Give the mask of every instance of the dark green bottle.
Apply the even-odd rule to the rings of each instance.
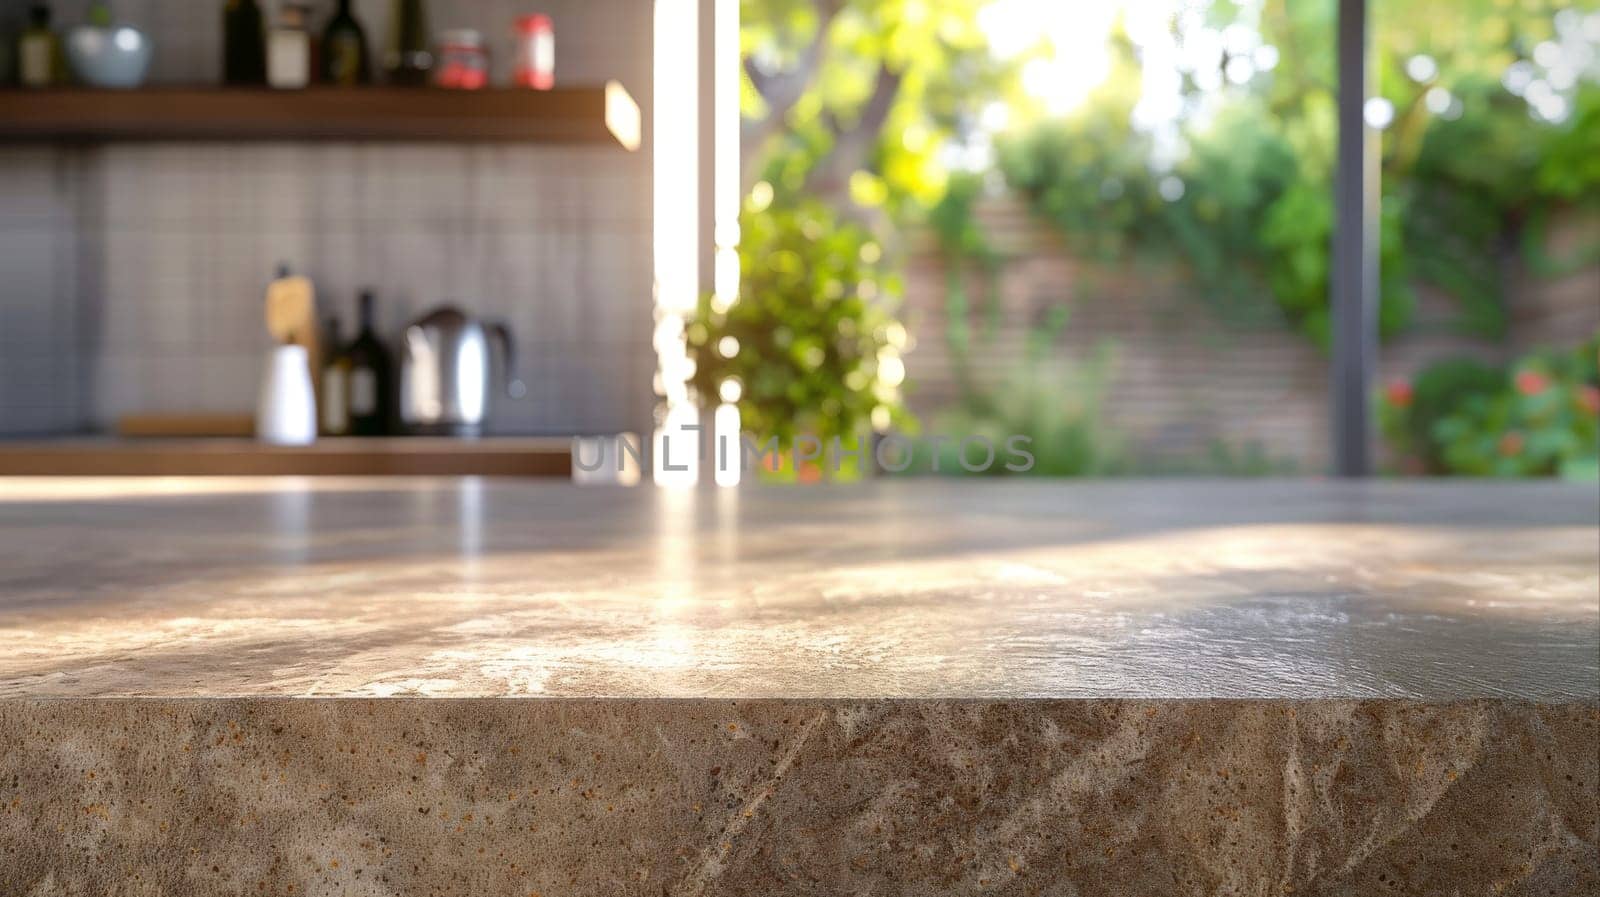
[[[388,352],[375,332],[373,292],[364,289],[359,295],[359,333],[343,353],[348,362],[348,405],[349,433],[360,436],[384,435],[388,428],[390,410],[394,403],[391,382],[391,364]]]
[[[339,0],[337,11],[330,20],[324,32],[322,47],[322,80],[328,84],[346,86],[370,84],[372,79],[371,63],[365,35],[359,23],[352,14],[350,0]]]
[[[423,86],[427,84],[433,61],[429,46],[427,17],[425,0],[392,0],[388,41],[385,49],[384,66],[389,83],[402,86]]]
[[[266,84],[265,38],[262,12],[255,0],[227,0],[223,12],[223,83],[229,85],[258,86]]]

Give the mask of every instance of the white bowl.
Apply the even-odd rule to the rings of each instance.
[[[114,25],[109,27],[81,26],[71,29],[67,41],[67,54],[73,70],[79,81],[89,86],[107,88],[134,88],[142,84],[152,58],[152,44],[146,35],[138,29],[128,25]]]

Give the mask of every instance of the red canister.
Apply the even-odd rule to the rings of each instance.
[[[544,90],[552,89],[554,85],[554,40],[552,23],[548,15],[538,14],[518,16],[515,23],[516,49],[513,81],[516,86]]]
[[[442,33],[434,74],[435,86],[457,89],[480,89],[487,86],[489,73],[488,56],[480,33],[471,29],[453,29]]]

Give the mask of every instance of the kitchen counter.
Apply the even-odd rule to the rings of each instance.
[[[307,446],[278,446],[238,437],[152,438],[78,438],[0,441],[0,476],[444,476],[520,476],[567,477],[570,473],[570,439],[557,437],[488,437],[476,439],[414,436],[387,437],[327,437]]]
[[[136,872],[158,892],[669,894],[820,893],[1584,893],[1600,884],[1600,496],[1593,485],[1468,483],[895,481],[831,487],[680,492],[497,480],[94,479],[0,479],[0,883],[98,893]]]

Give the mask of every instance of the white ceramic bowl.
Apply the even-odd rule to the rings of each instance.
[[[152,58],[152,44],[143,32],[129,25],[114,25],[109,27],[79,26],[68,32],[67,54],[73,70],[79,81],[89,86],[105,88],[134,88],[142,84]]]

